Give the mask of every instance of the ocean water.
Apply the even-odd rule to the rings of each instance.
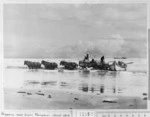
[[[92,70],[89,72],[84,72],[81,70],[64,70],[64,72],[58,72],[58,70],[46,70],[42,69],[34,70],[29,70],[24,64],[24,60],[37,61],[41,62],[40,61],[44,59],[5,59],[4,60],[4,75],[3,79],[4,83],[4,88],[17,88],[38,89],[47,89],[65,91],[84,93],[96,94],[107,95],[111,95],[132,96],[142,96],[143,93],[147,93],[148,91],[148,85],[147,64],[147,59],[130,58],[132,59],[127,59],[121,60],[127,63],[129,62],[133,62],[133,64],[129,64],[127,68],[127,71],[108,71]],[[45,59],[46,60],[56,62],[59,64],[60,61],[65,59]],[[66,59],[64,60],[70,61],[74,61],[78,63],[79,59]],[[106,59],[106,61],[111,61],[115,59],[113,59]]]

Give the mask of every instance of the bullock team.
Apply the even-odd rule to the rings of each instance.
[[[93,59],[90,62],[89,57],[89,55],[87,54],[84,58],[83,60],[79,61],[79,64],[75,63],[76,62],[60,61],[60,66],[63,66],[64,69],[70,70],[74,70],[79,68],[84,69],[90,68],[102,70],[116,71],[116,64],[120,64],[121,66],[121,63],[123,67],[124,64],[124,67],[128,67],[124,63],[120,61],[118,63],[115,61],[112,62],[114,63],[109,64],[109,62],[107,63],[105,62],[104,57],[103,55],[100,60],[101,61],[97,61]],[[42,60],[41,63],[39,62],[24,61],[24,65],[27,65],[29,69],[40,69],[42,64],[43,65],[44,65],[45,70],[46,69],[53,70],[57,68],[58,68],[58,64],[54,62],[50,62]]]

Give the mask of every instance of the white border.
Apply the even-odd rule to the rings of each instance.
[[[76,4],[82,3],[89,4],[111,4],[117,4],[136,3],[146,3],[147,5],[147,15],[148,17],[149,12],[148,11],[148,0],[1,0],[0,3],[0,11],[3,11],[3,4],[10,4],[8,3],[15,4],[26,4],[37,3],[35,4],[47,3],[56,4],[56,3],[67,4],[65,3]],[[0,51],[2,54],[1,53],[0,71],[1,69],[0,74],[2,77],[2,82],[0,82],[0,86],[1,86],[0,92],[2,95],[1,97],[0,95],[0,100],[3,102],[0,102],[0,106],[1,110],[9,112],[25,112],[46,112],[51,111],[49,112],[56,111],[54,112],[67,111],[67,112],[71,110],[4,110],[4,104],[3,104],[4,100],[2,96],[3,96],[3,67],[2,69],[3,63],[3,19],[1,17],[0,22],[0,36],[1,40],[0,41],[1,49]],[[141,112],[139,111],[146,112],[148,110],[149,110],[150,107],[146,108],[148,109],[140,109],[136,110],[124,109],[107,109],[109,110],[101,109],[102,110],[96,109],[81,109],[78,111],[89,111],[106,112],[137,112]],[[148,44],[148,30],[147,32],[147,50],[148,48],[149,47]],[[148,57],[149,53],[148,50],[147,51],[147,56],[148,62],[149,64],[149,61]],[[3,16],[3,12],[0,12],[0,16],[4,17]],[[148,22],[150,19],[147,17],[147,25],[149,24]],[[147,65],[149,71],[149,65],[148,66]],[[149,78],[149,73],[148,76]],[[149,87],[149,82],[148,85]],[[1,107],[2,104],[3,106]],[[147,28],[148,29],[148,25]],[[149,101],[147,102],[149,103]],[[149,2],[150,4],[150,1]],[[149,104],[148,105],[150,106]]]
[[[93,4],[97,4],[98,3],[102,4],[103,3],[108,4],[106,3],[111,4],[109,3],[113,4],[114,2],[114,4],[119,3],[148,3],[148,0],[2,0],[4,4],[5,3],[16,3],[14,4],[19,3],[19,4],[22,3],[28,3],[26,4],[30,3],[28,4],[33,3],[38,3],[36,4],[40,3],[38,4],[45,3],[65,3],[63,4],[68,3],[75,4],[75,3],[79,4],[80,3],[85,3],[89,4],[87,3]]]
[[[1,24],[0,29],[0,75],[1,79],[0,84],[0,95],[1,93],[0,100],[0,108],[3,108],[3,4],[4,3],[0,2],[0,26]]]

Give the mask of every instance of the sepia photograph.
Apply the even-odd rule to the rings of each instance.
[[[17,4],[5,3],[3,6],[3,48],[4,52],[3,69],[3,87],[4,109],[9,110],[48,110],[81,109],[96,109],[100,110],[109,109],[147,109],[148,87],[148,47],[147,14],[147,3],[129,3],[123,4],[119,3],[99,4],[84,3],[72,4],[67,3],[47,4],[46,3],[40,4]]]

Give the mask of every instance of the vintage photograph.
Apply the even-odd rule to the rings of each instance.
[[[100,110],[107,109],[147,109],[148,79],[148,60],[147,15],[147,4],[143,3],[129,3],[123,4],[119,3],[113,4],[66,4],[62,3],[54,4],[12,4],[8,3],[3,5],[3,40],[4,58],[3,75],[4,109],[11,110],[39,110],[88,109],[96,109]]]

